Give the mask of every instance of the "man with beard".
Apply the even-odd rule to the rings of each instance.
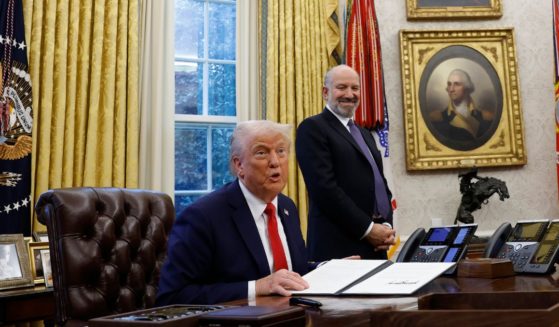
[[[310,260],[320,261],[357,255],[365,259],[385,259],[388,247],[394,243],[395,233],[391,226],[392,214],[390,203],[391,195],[382,172],[382,159],[371,133],[353,124],[353,116],[360,99],[360,79],[358,73],[349,66],[341,65],[333,68],[326,73],[322,93],[327,104],[322,113],[305,119],[297,129],[296,140],[296,154],[308,191],[310,205],[308,221],[307,246]]]

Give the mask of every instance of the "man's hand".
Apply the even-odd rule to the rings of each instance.
[[[369,233],[366,238],[375,248],[375,250],[387,250],[391,245],[395,244],[395,237],[396,231],[393,229],[385,225],[376,223],[373,227]]]
[[[291,296],[290,290],[296,290],[298,291],[306,289],[310,286],[308,284],[298,273],[282,269],[256,281],[255,289],[256,293],[256,296],[268,295],[273,294],[278,294],[284,296]]]

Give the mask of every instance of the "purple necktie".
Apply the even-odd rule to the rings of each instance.
[[[350,119],[348,123],[349,129],[352,136],[369,162],[372,168],[374,174],[375,188],[375,194],[378,214],[379,214],[388,221],[388,217],[390,210],[390,204],[386,190],[383,178],[369,148],[368,148],[360,131],[358,127],[354,124],[353,120]]]

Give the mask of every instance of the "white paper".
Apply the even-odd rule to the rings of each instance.
[[[347,286],[353,282],[386,262],[386,260],[360,260],[338,259],[334,259],[329,261],[312,271],[302,277],[309,283],[309,288],[302,291],[293,291],[292,294],[334,294],[338,291]]]
[[[416,262],[399,262],[391,265],[362,282],[343,292],[343,294],[411,294],[437,277],[457,263],[438,263]]]

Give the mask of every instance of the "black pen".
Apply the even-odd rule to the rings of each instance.
[[[306,298],[298,297],[291,297],[289,301],[290,305],[302,305],[311,307],[316,308],[322,306],[322,303],[318,301]]]

